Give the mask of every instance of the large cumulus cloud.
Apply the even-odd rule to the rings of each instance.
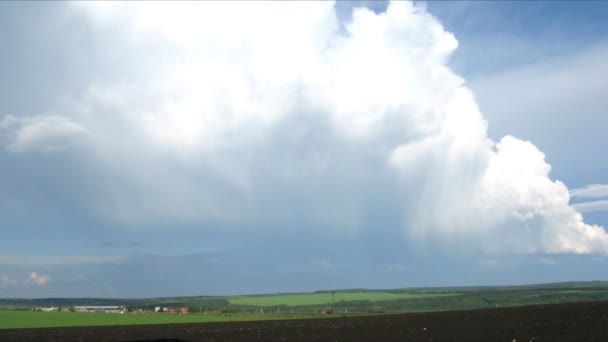
[[[340,22],[331,2],[199,3],[73,3],[73,15],[86,15],[96,35],[116,37],[112,43],[100,51],[117,72],[94,80],[83,95],[72,100],[70,119],[52,118],[71,131],[86,132],[91,162],[102,171],[100,197],[93,210],[109,220],[143,226],[150,221],[231,222],[236,226],[279,227],[301,224],[346,232],[377,229],[371,220],[374,212],[393,217],[408,241],[432,241],[443,247],[462,242],[481,253],[608,253],[608,236],[602,227],[585,224],[580,214],[570,206],[568,189],[560,182],[549,179],[550,167],[534,144],[508,136],[496,143],[487,138],[487,124],[464,80],[450,70],[446,64],[459,42],[420,6],[405,2],[392,2],[384,13],[377,14],[362,7],[354,10],[351,22]]]

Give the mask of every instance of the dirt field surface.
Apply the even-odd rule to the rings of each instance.
[[[524,307],[430,313],[403,314],[323,319],[212,323],[125,326],[62,328],[18,329],[0,330],[0,341],[158,341],[282,341],[305,340],[340,341],[489,341],[608,341],[608,302],[589,302],[585,303],[530,306]]]

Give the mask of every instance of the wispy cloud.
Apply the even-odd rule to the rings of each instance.
[[[608,211],[608,200],[597,200],[599,201],[594,201],[578,203],[572,204],[572,206],[580,212],[591,212],[604,211]]]
[[[608,197],[608,184],[592,184],[583,187],[570,190],[570,196],[573,198],[595,198]]]
[[[19,117],[12,115],[6,115],[0,119],[0,136],[6,145],[5,148],[11,152],[30,152],[34,151],[45,152],[51,152],[67,148],[74,140],[86,132],[82,126],[71,119],[67,117],[53,114],[43,114],[34,116]]]
[[[591,184],[586,186],[570,190],[570,195],[572,199],[587,199],[608,198],[608,184]],[[584,202],[573,203],[572,206],[580,212],[587,212],[608,211],[608,199],[603,200],[596,200]]]

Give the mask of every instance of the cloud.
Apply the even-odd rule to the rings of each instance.
[[[536,62],[502,72],[481,75],[470,81],[469,85],[474,91],[480,106],[489,122],[489,136],[496,140],[505,135],[511,135],[530,140],[546,154],[554,167],[553,176],[559,178],[569,180],[588,180],[603,181],[608,165],[603,162],[603,152],[600,147],[608,144],[608,136],[604,133],[608,123],[605,109],[608,105],[608,100],[602,90],[608,86],[608,68],[602,67],[608,58],[608,43],[600,42],[583,48],[573,49],[571,54],[561,54],[552,58],[542,57]],[[539,50],[536,44],[525,49],[533,53]],[[567,137],[567,143],[563,140],[555,137]],[[503,45],[498,44],[499,49],[504,49]],[[580,167],[591,163],[591,167]]]
[[[50,114],[43,114],[39,115],[26,117],[17,117],[13,115],[5,115],[0,121],[0,135],[6,142],[6,150],[17,153],[37,151],[44,152],[51,152],[63,149],[67,147],[85,133],[85,129],[80,125],[67,117]]]
[[[608,247],[608,236],[603,228],[599,226],[585,224],[580,214],[568,204],[570,192],[562,182],[549,180],[550,166],[545,162],[543,153],[530,143],[507,136],[496,146],[496,152],[492,155],[474,200],[475,207],[483,215],[489,215],[482,220],[494,225],[498,229],[485,239],[486,247],[498,252],[502,246],[503,252],[530,253],[605,253]],[[481,232],[487,228],[479,227]],[[496,239],[504,240],[498,243]]]
[[[39,286],[43,286],[48,284],[51,280],[51,277],[47,275],[38,275],[37,272],[31,272],[28,278],[26,279],[25,284],[34,284]]]
[[[597,200],[599,201],[594,201],[571,204],[577,210],[582,213],[585,212],[607,211],[608,211],[608,200]]]
[[[608,197],[608,185],[604,184],[593,184],[582,187],[570,190],[570,194],[571,198],[576,199],[593,199],[605,197]],[[596,200],[594,201],[590,201],[573,203],[572,206],[581,213],[588,212],[604,211],[608,211],[608,200]]]
[[[551,168],[536,145],[508,135],[496,142],[488,138],[488,125],[465,81],[447,67],[459,42],[420,5],[393,1],[382,14],[358,7],[348,22],[339,22],[332,2],[211,3],[120,3],[69,3],[88,19],[93,35],[99,39],[113,37],[112,52],[99,51],[118,71],[92,81],[86,91],[71,104],[71,116],[22,119],[9,149],[15,152],[54,146],[50,141],[69,139],[87,131],[90,163],[96,166],[95,181],[101,185],[92,210],[106,221],[129,226],[212,226],[264,229],[318,230],[322,234],[393,234],[392,227],[401,227],[407,240],[415,245],[486,254],[608,253],[608,236],[602,227],[586,224],[570,202],[567,186],[550,178]],[[375,217],[390,217],[388,224],[375,224]],[[17,118],[5,118],[7,128]]]
[[[592,184],[583,187],[570,190],[570,196],[574,198],[591,198],[608,197],[608,184]]]

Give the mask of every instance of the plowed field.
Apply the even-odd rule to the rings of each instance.
[[[126,341],[149,340],[184,341],[281,341],[306,340],[339,341],[542,341],[608,341],[608,302],[589,302],[583,303],[548,305],[463,311],[350,317],[339,317],[327,319],[303,319],[268,321],[121,326],[64,328],[10,329],[0,330],[0,341]]]

